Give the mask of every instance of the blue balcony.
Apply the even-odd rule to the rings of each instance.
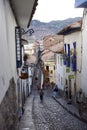
[[[75,7],[80,8],[87,8],[87,0],[75,0]]]

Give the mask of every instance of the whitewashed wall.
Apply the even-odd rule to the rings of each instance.
[[[64,36],[64,43],[69,44],[70,44],[70,51],[72,47],[73,49],[73,42],[76,42],[76,47],[77,61],[77,71],[75,75],[75,72],[72,72],[70,68],[70,73],[66,73],[66,69],[65,72],[66,77],[64,78],[68,79],[68,75],[74,75],[74,78],[76,76],[76,90],[78,91],[80,87],[81,89],[81,68],[82,64],[81,57],[81,48],[82,44],[81,37],[81,31],[77,31],[77,32],[72,33]],[[74,93],[74,86],[75,78],[73,80],[72,78],[72,83],[71,86],[72,84],[71,90],[72,88],[72,93]]]
[[[8,2],[8,0],[0,0],[0,104],[2,100],[5,94],[5,93],[9,86],[9,82],[12,77],[14,77],[16,81],[16,69],[15,53],[15,26],[16,24],[15,19],[11,10],[10,6]]]
[[[87,9],[85,9],[84,12],[83,20],[82,27],[82,78],[81,76],[82,80],[82,85],[81,83],[84,93],[85,91],[86,97],[87,95]]]
[[[61,54],[56,54],[56,62],[55,75],[55,82],[58,86],[59,89],[63,90],[64,88],[64,75],[63,64],[63,60],[62,58],[61,60],[62,56]]]

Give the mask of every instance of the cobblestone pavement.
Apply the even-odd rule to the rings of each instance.
[[[87,130],[87,124],[81,121],[80,120],[69,113],[61,106],[52,98],[52,95],[48,94],[45,89],[44,100],[42,104],[40,101],[39,96],[36,91],[36,94],[34,91],[34,95],[33,110],[32,112],[33,116],[33,120],[35,125],[35,129],[38,130]]]

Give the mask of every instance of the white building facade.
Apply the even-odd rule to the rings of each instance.
[[[64,70],[65,78],[68,82],[68,86],[69,84],[69,78],[71,81],[71,87],[72,95],[75,95],[77,90],[78,92],[81,87],[81,67],[82,63],[81,58],[81,31],[76,31],[78,32],[73,32],[70,34],[64,36],[64,43],[66,44],[66,48],[68,52],[68,45],[70,45],[70,66],[68,67],[67,68],[64,64]],[[71,53],[74,53],[74,45],[73,47],[74,42],[76,45],[76,51],[75,49],[76,53],[76,60],[75,58],[76,62],[76,69],[74,72],[72,69],[72,56],[73,54]]]
[[[64,90],[64,71],[63,66],[64,68],[63,63],[63,55],[60,53],[55,55],[56,60],[55,71],[55,83],[59,86],[57,87],[61,90]]]
[[[16,38],[18,38],[15,34],[15,27],[18,26],[18,21],[19,19],[23,22],[22,26],[25,23],[29,22],[29,18],[31,18],[32,10],[34,4],[36,4],[33,2],[37,2],[35,0],[29,2],[28,0],[27,2],[26,2],[22,0],[19,6],[18,1],[0,0],[0,62],[1,60],[0,65],[0,130],[12,130],[17,129],[18,115],[18,90],[20,85],[20,89],[21,88],[20,83],[18,79],[19,79],[17,72],[18,72],[16,61]],[[27,14],[26,13],[26,10],[25,8],[28,8],[30,12],[27,11],[30,14],[26,15],[27,19],[25,18],[24,20],[26,21],[23,21],[23,13]],[[17,18],[17,12],[18,10],[18,14],[22,15],[22,20],[20,15],[18,19]],[[29,6],[24,6],[25,4],[30,5],[30,9]],[[25,9],[22,14],[21,8],[23,10]],[[22,8],[22,4],[23,6],[24,8]],[[33,12],[35,10],[34,8]],[[30,4],[28,3],[32,3]],[[20,5],[20,9],[19,7]],[[16,11],[15,9],[16,7]],[[14,12],[15,10],[15,14]],[[21,89],[19,90],[21,91]],[[17,4],[14,4],[15,3]]]
[[[0,33],[0,42],[1,40],[0,45],[1,45],[0,54],[0,61],[1,59],[0,68],[0,78],[1,88],[3,88],[3,91],[0,91],[1,92],[0,95],[0,104],[2,100],[5,94],[5,93],[9,86],[9,82],[13,76],[16,82],[16,75],[17,77],[16,70],[16,62],[15,58],[16,60],[15,49],[15,28],[16,24],[15,19],[13,15],[10,7],[7,1],[0,1],[0,22],[1,20],[0,25],[1,30]]]
[[[81,87],[81,81],[82,61],[81,62],[82,58],[82,54],[81,50],[82,46],[81,27],[81,21],[77,21],[77,22],[70,25],[69,25],[59,32],[59,34],[65,35],[64,36],[64,51],[63,58],[64,62],[63,60],[64,64],[63,71],[64,71],[63,75],[64,79],[64,87],[67,86],[68,88],[68,98],[75,97],[77,92]]]
[[[17,25],[9,3],[7,0],[1,0],[0,3],[0,35],[0,62],[1,60],[0,65],[0,129],[3,130],[7,128],[8,125],[9,130],[11,126],[9,126],[10,122],[12,118],[13,113],[17,114],[16,111],[17,111],[16,100],[16,83],[17,79],[16,62],[16,58],[15,41],[15,26]],[[8,112],[12,113],[11,114],[8,118],[8,121],[4,115],[10,114]],[[15,108],[13,110],[14,105],[12,104],[15,104]],[[14,123],[16,123],[16,117],[13,118],[15,118],[15,122]],[[13,124],[13,123],[11,124],[12,126]]]
[[[78,8],[79,7],[80,8],[84,8],[83,14],[82,29],[82,72],[81,76],[82,82],[81,83],[82,89],[85,94],[86,98],[87,96],[87,75],[86,77],[87,73],[87,59],[86,61],[87,53],[87,37],[86,39],[87,35],[86,37],[87,33],[87,0],[82,1],[84,0],[77,1],[79,0],[75,0],[75,7]]]
[[[87,79],[87,75],[86,77],[87,71],[87,59],[86,61],[87,53],[87,41],[86,37],[87,31],[87,12],[86,14],[87,10],[86,8],[84,11],[83,21],[82,26],[82,76],[81,74],[82,81],[82,85],[81,83],[83,91],[84,92],[86,97],[87,97],[87,81],[86,83]]]

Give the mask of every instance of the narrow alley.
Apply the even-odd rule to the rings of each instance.
[[[43,102],[40,101],[39,96],[38,90],[33,90],[31,95],[30,96],[27,100],[25,104],[25,111],[23,116],[19,124],[19,130],[87,130],[87,124],[81,121],[77,118],[69,113],[60,105],[59,104],[59,103],[54,100],[52,96],[52,90],[44,90],[44,98]]]
[[[87,130],[87,59],[86,61],[87,53],[87,0],[59,0],[61,1],[55,0],[0,0],[0,62],[0,124],[0,130]],[[82,8],[82,14],[81,10],[75,11],[79,8]],[[36,15],[41,17],[35,18]],[[61,94],[59,96],[58,90]],[[44,93],[43,93],[42,89],[44,89]],[[45,22],[45,17],[47,19]],[[41,98],[43,101],[41,102]]]

